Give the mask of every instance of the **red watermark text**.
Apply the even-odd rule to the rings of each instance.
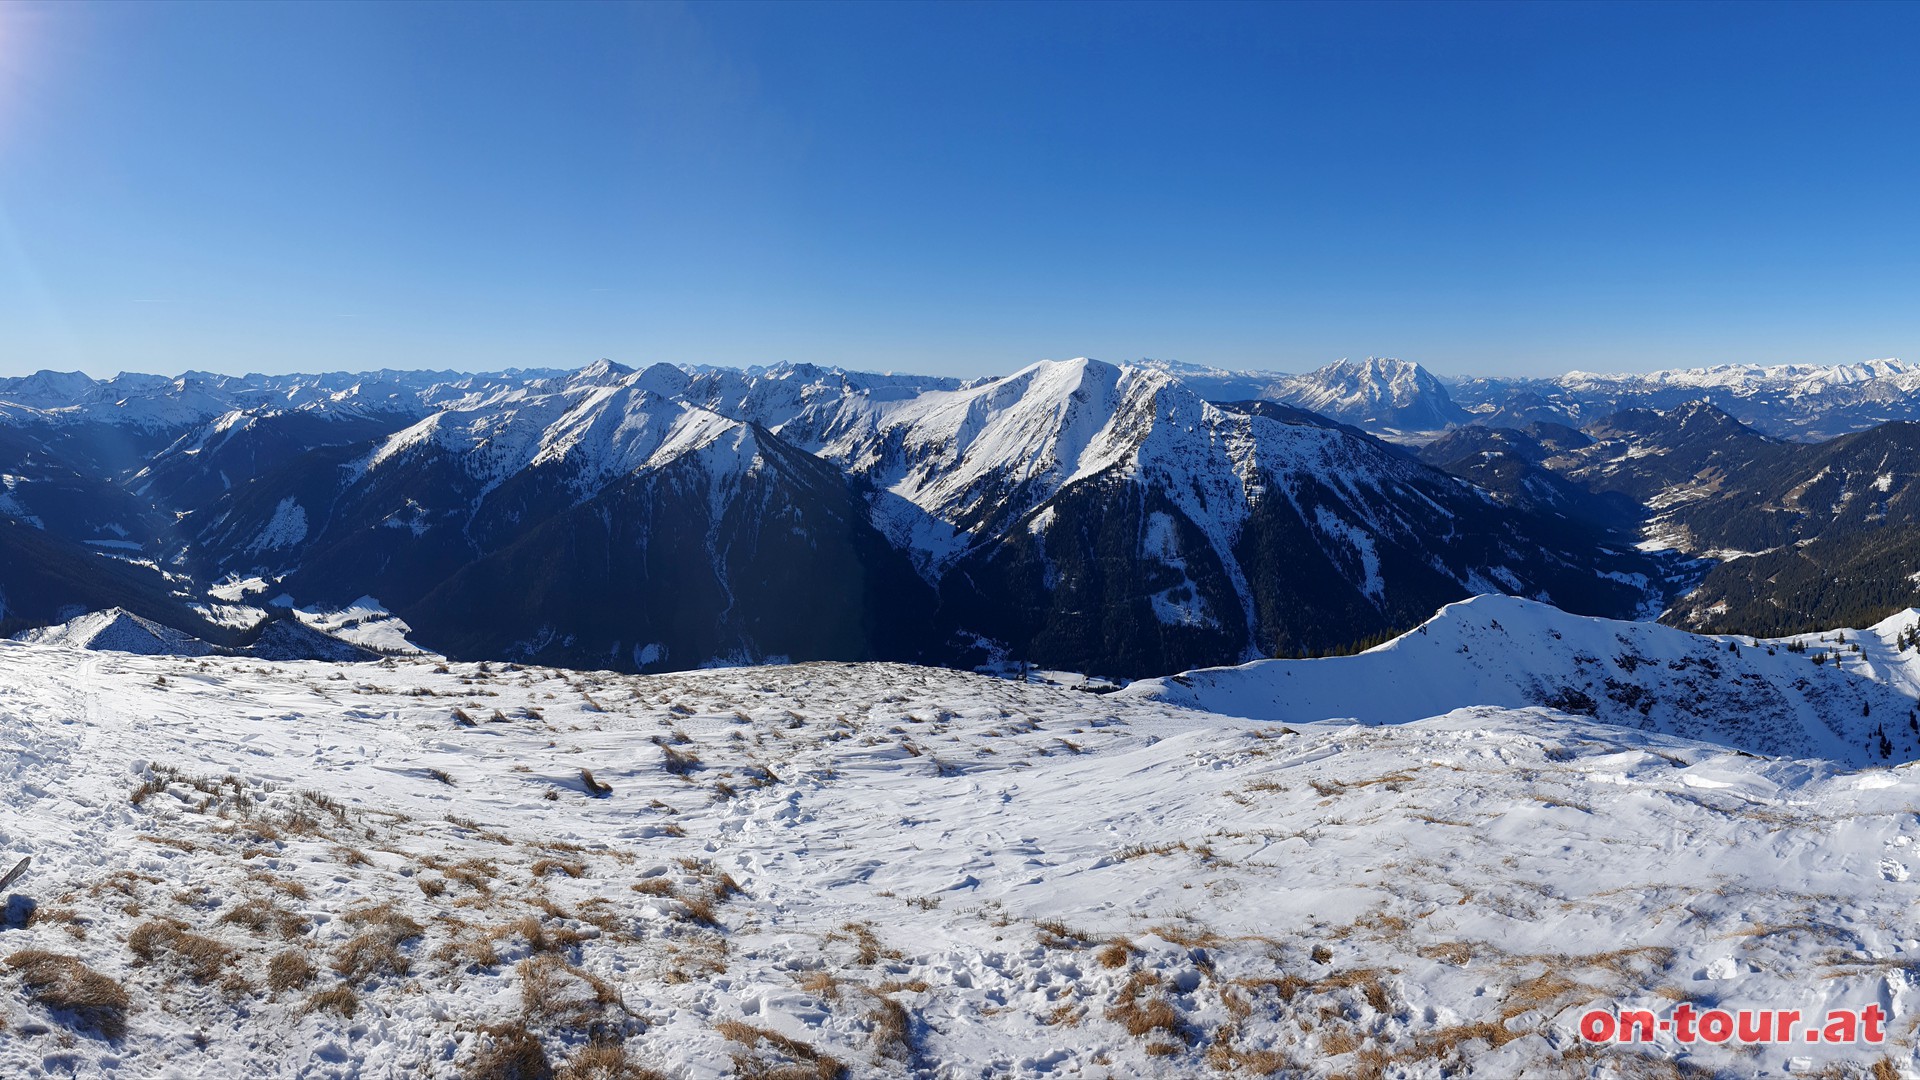
[[[1664,1018],[1649,1010],[1589,1010],[1579,1018],[1579,1035],[1593,1043],[1650,1043],[1665,1037],[1683,1045],[1736,1043],[1884,1043],[1887,1014],[1877,1003],[1858,1009],[1839,1009],[1809,1016],[1797,1010],[1697,1009],[1687,1004],[1679,1004]]]

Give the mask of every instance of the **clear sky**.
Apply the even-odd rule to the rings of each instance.
[[[1447,373],[1529,373],[1920,355],[1920,84],[1911,62],[1920,9],[1912,5],[1091,4],[542,4],[0,4],[0,373],[544,366],[802,361],[959,374],[1001,373],[1041,357],[1166,358],[1231,367],[1304,370],[1341,356],[1396,355]]]

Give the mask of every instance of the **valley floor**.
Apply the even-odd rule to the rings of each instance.
[[[1467,709],[1402,725],[1259,724],[1143,701],[894,665],[819,664],[638,677],[414,660],[352,665],[132,656],[0,643],[0,859],[31,853],[0,937],[0,1074],[9,1077],[460,1077],[538,1075],[542,1060],[568,1077],[1061,1076],[1478,1076],[1907,1075],[1913,1071],[1920,771],[1772,760],[1534,709]],[[1669,1009],[1676,1005],[1824,1010],[1878,1004],[1891,1015],[1887,1045],[1590,1046],[1575,1034],[1587,1007]]]

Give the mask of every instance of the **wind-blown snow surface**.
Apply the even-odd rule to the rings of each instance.
[[[1896,1046],[1693,1047],[1688,1063],[1735,1076],[1912,1055],[1917,773],[1755,757],[1542,709],[1470,708],[1399,725],[1262,725],[1143,701],[901,666],[826,664],[637,677],[403,660],[354,666],[132,656],[0,643],[0,852],[34,855],[0,935],[0,1076],[477,1077],[523,1027],[558,1064],[580,1064],[593,1036],[670,1077],[766,1076],[781,1061],[820,1075],[969,1077],[1253,1075],[1648,1075],[1642,1050],[1581,1046],[1572,1025],[1586,1006],[1887,1007]],[[70,956],[124,986],[132,1007],[116,1040],[113,1012],[51,1012],[24,979],[30,949]]]

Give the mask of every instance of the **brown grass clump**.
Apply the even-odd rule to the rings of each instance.
[[[1164,994],[1153,993],[1161,984],[1159,977],[1145,971],[1135,971],[1121,990],[1116,1004],[1107,1010],[1107,1019],[1120,1023],[1134,1037],[1145,1037],[1158,1032],[1183,1040],[1188,1038],[1188,1030],[1179,1012]]]
[[[634,1063],[622,1043],[609,1040],[593,1042],[576,1053],[558,1072],[556,1080],[667,1080],[666,1074]]]
[[[1187,948],[1218,948],[1227,940],[1204,926],[1190,928],[1168,924],[1153,926],[1149,932],[1167,942]]]
[[[556,870],[571,878],[577,879],[586,875],[586,864],[581,861],[569,861],[550,858],[541,858],[532,865],[531,874],[536,879]]]
[[[912,1038],[911,1016],[905,1006],[890,998],[876,995],[874,1005],[867,1015],[872,1027],[872,1042],[875,1052],[880,1056],[911,1064],[917,1055]]]
[[[1074,930],[1059,920],[1043,920],[1035,923],[1037,939],[1046,948],[1069,949],[1084,948],[1091,944],[1087,936]]]
[[[587,940],[587,936],[570,927],[548,927],[535,916],[528,915],[488,929],[482,937],[489,949],[495,943],[515,937],[525,940],[529,953],[538,954],[562,951]],[[484,965],[490,967],[497,959]]]
[[[545,1025],[572,1029],[585,1027],[597,1020],[609,1009],[624,1009],[618,990],[604,980],[549,954],[540,954],[523,961],[518,966],[524,1012],[529,1020]]]
[[[131,1009],[131,1000],[122,985],[107,976],[93,970],[74,957],[38,950],[24,950],[7,957],[6,966],[19,974],[26,989],[36,1002],[51,1010],[71,1012],[86,1026],[109,1040],[117,1040],[125,1033],[126,1015]]]
[[[798,978],[797,982],[801,989],[814,996],[826,999],[837,999],[841,993],[839,982],[829,970],[821,969],[806,973]]]
[[[1319,1052],[1322,1057],[1337,1056],[1352,1052],[1359,1047],[1359,1039],[1351,1032],[1341,1029],[1329,1028],[1320,1037]]]
[[[812,1045],[771,1030],[737,1021],[725,1020],[715,1024],[715,1030],[725,1038],[746,1048],[746,1052],[733,1055],[736,1075],[744,1080],[842,1080],[847,1074],[847,1068],[836,1059],[821,1053]],[[777,1055],[788,1060],[767,1060]]]
[[[1125,967],[1131,958],[1134,951],[1130,942],[1124,938],[1115,938],[1103,946],[1096,954],[1096,960],[1102,968],[1115,969]]]
[[[269,961],[267,981],[270,989],[276,993],[304,987],[310,983],[316,972],[312,964],[302,950],[290,949],[274,955]]]
[[[883,948],[870,923],[860,922],[848,922],[841,927],[841,931],[827,934],[826,941],[851,940],[856,949],[856,963],[862,966],[871,966],[883,958],[898,959],[901,955],[898,951]]]
[[[521,1023],[484,1026],[479,1033],[480,1046],[461,1074],[467,1080],[553,1080],[554,1070],[540,1041]]]
[[[1166,855],[1189,850],[1189,845],[1182,841],[1153,844],[1138,843],[1122,848],[1116,855],[1121,861],[1129,861],[1149,856]]]
[[[218,921],[222,924],[240,925],[258,936],[272,932],[286,940],[293,940],[305,934],[309,924],[304,917],[280,907],[266,899],[253,899],[244,902],[225,912]]]
[[[711,896],[696,894],[688,894],[677,897],[686,910],[688,920],[702,925],[718,927],[719,923],[717,905]]]
[[[1414,1042],[1413,1053],[1422,1060],[1440,1060],[1460,1056],[1462,1047],[1476,1041],[1483,1041],[1495,1049],[1526,1034],[1525,1030],[1518,1031],[1510,1030],[1502,1022],[1484,1021],[1476,1023],[1458,1025],[1417,1036]]]
[[[304,1012],[311,1013],[323,1011],[331,1011],[344,1018],[350,1018],[357,1014],[358,1006],[357,995],[350,986],[340,985],[309,996],[304,1007]]]
[[[491,894],[491,881],[498,877],[500,872],[497,864],[489,860],[469,858],[456,863],[449,863],[429,856],[421,859],[421,863],[439,871],[445,879],[464,885],[482,894]]]
[[[663,759],[663,768],[670,774],[683,777],[689,776],[700,764],[700,757],[691,749],[678,749],[661,741],[659,745]]]
[[[1243,1049],[1237,1046],[1238,1030],[1234,1024],[1225,1024],[1215,1029],[1213,1042],[1206,1054],[1206,1062],[1218,1071],[1258,1076],[1267,1076],[1285,1070],[1299,1070],[1299,1065],[1288,1055],[1276,1049]]]
[[[309,897],[309,892],[305,885],[297,880],[279,877],[267,871],[253,871],[248,874],[249,879],[258,882],[275,891],[303,901]]]
[[[1391,973],[1384,969],[1362,968],[1335,973],[1318,980],[1314,988],[1318,990],[1345,989],[1358,989],[1370,1008],[1379,1013],[1386,1014],[1392,1012],[1391,999],[1380,976]]]
[[[155,919],[141,924],[130,933],[126,944],[141,964],[155,963],[164,956],[178,962],[196,983],[207,983],[230,968],[236,954],[236,950],[216,940],[189,932],[185,923],[175,919]]]
[[[1509,989],[1503,1000],[1505,1006],[1518,1012],[1553,1005],[1571,993],[1588,988],[1552,970],[1548,970],[1531,979],[1516,983]]]
[[[362,931],[336,951],[331,967],[349,982],[360,982],[377,974],[406,975],[410,969],[410,962],[400,950],[402,944],[419,936],[425,931],[422,925],[389,902],[348,911],[342,919]]]
[[[1463,966],[1471,960],[1474,950],[1463,942],[1445,942],[1421,946],[1417,951],[1421,957],[1456,966]]]

